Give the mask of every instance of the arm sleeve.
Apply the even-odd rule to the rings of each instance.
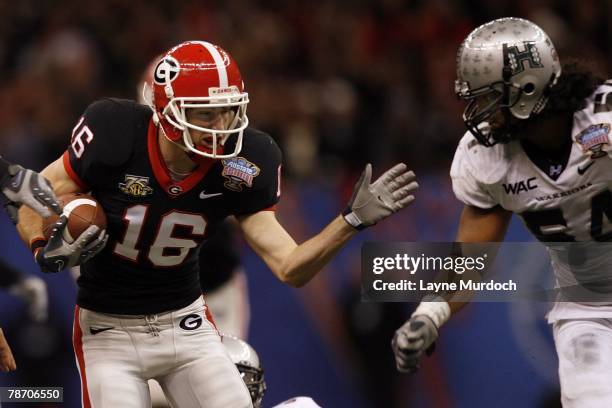
[[[264,157],[260,166],[260,172],[254,179],[252,188],[245,188],[237,201],[233,214],[236,215],[243,215],[252,214],[264,210],[273,209],[275,205],[280,199],[281,191],[280,187],[281,179],[282,155],[279,147],[270,136],[266,135],[262,157]]]
[[[93,187],[96,179],[103,178],[105,173],[105,168],[118,166],[125,162],[131,150],[129,144],[131,139],[129,136],[131,121],[126,109],[120,102],[110,99],[103,99],[90,104],[73,129],[70,144],[63,157],[64,166],[67,172],[76,184],[86,191]]]
[[[487,189],[485,184],[476,177],[477,172],[474,164],[470,159],[469,155],[475,146],[468,138],[464,137],[460,143],[456,151],[451,168],[450,174],[452,181],[453,190],[457,199],[467,205],[473,206],[485,209],[492,208],[498,204]],[[486,169],[482,169],[479,171],[486,171]]]

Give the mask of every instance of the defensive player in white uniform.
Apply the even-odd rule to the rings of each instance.
[[[503,240],[512,213],[519,215],[533,234],[547,245],[558,285],[564,287],[580,284],[588,288],[610,293],[599,281],[612,277],[612,258],[609,251],[584,258],[578,268],[568,255],[569,246],[557,244],[578,241],[609,241],[612,237],[612,167],[610,131],[612,124],[612,99],[608,102],[612,86],[576,64],[564,65],[563,72],[553,44],[543,30],[529,21],[516,18],[503,18],[482,25],[469,34],[458,50],[456,92],[460,98],[469,102],[464,113],[464,120],[469,130],[459,143],[451,169],[454,193],[465,205],[460,219],[457,242],[490,242]],[[612,302],[592,304],[586,298],[571,302],[556,303],[547,317],[553,328],[559,363],[562,402],[565,407],[612,407]],[[436,341],[439,328],[462,304],[441,299],[437,301],[422,302],[409,320],[396,333],[392,342],[398,369],[409,372],[417,370],[421,355]]]
[[[250,393],[254,408],[261,408],[264,395],[267,388],[264,377],[264,372],[258,354],[248,343],[241,339],[231,335],[223,335],[222,342],[230,358],[241,374],[241,376]],[[312,398],[301,396],[292,398],[272,407],[275,408],[283,407],[298,408],[321,408]]]

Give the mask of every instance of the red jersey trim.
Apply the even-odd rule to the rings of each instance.
[[[73,169],[70,162],[69,153],[67,149],[63,155],[63,164],[66,172],[69,176],[79,187],[83,191],[90,191],[89,187],[84,183]]]
[[[158,141],[158,135],[157,128],[151,118],[149,123],[148,134],[148,151],[150,163],[157,182],[161,185],[166,193],[171,197],[177,197],[193,189],[205,176],[213,163],[212,159],[209,163],[199,165],[190,175],[180,182],[173,181],[169,174],[169,171],[162,157]]]

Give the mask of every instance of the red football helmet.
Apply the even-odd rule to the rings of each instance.
[[[228,158],[237,156],[241,150],[243,133],[249,123],[246,113],[246,108],[249,101],[237,64],[227,52],[218,46],[202,41],[187,41],[176,46],[163,55],[155,67],[152,77],[154,120],[162,129],[168,139],[173,142],[183,141],[185,150],[208,158],[219,159]],[[187,120],[186,108],[229,108],[234,112],[233,117],[227,129],[220,130],[194,125]],[[190,129],[204,132],[208,146],[195,146],[190,133]],[[228,137],[234,133],[238,134],[236,144],[233,152],[225,152],[223,147]]]

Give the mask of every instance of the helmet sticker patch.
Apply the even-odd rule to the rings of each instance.
[[[180,70],[178,61],[171,56],[164,56],[159,62],[156,67],[154,71],[153,79],[156,84],[161,85],[171,82],[178,77],[179,71]]]
[[[508,54],[510,66],[513,75],[523,72],[525,68],[524,63],[527,62],[530,68],[545,68],[541,62],[540,56],[537,47],[533,42],[525,41],[524,43],[524,50],[520,50],[516,45],[508,47]]]
[[[227,189],[238,192],[242,191],[243,186],[252,187],[253,179],[260,174],[260,170],[258,166],[242,157],[236,157],[234,158],[226,159],[222,160],[223,167],[222,176],[226,178],[224,185]]]
[[[233,85],[232,86],[226,87],[210,87],[209,90],[209,96],[217,96],[221,97],[226,96],[239,96],[240,92],[237,86]]]

